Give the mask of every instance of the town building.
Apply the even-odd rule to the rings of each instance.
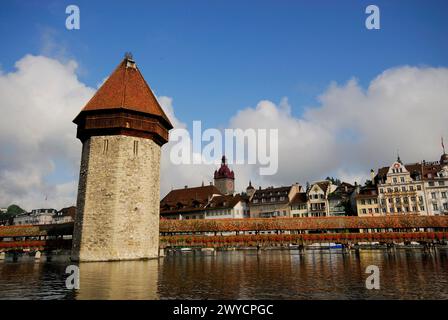
[[[53,218],[57,213],[57,209],[35,209],[28,213],[24,213],[17,215],[13,218],[13,225],[36,225],[53,224]]]
[[[62,223],[69,223],[74,221],[75,219],[76,211],[76,207],[72,206],[68,207],[67,207],[60,210],[53,216],[53,223],[57,224]]]
[[[291,206],[290,211],[291,218],[292,217],[308,217],[309,212],[308,211],[308,200],[307,193],[305,192],[297,192],[291,201],[290,206]]]
[[[308,215],[314,217],[329,216],[330,214],[329,195],[335,191],[337,187],[330,181],[327,180],[313,183],[307,191],[308,205]]]
[[[229,195],[217,196],[213,197],[205,207],[204,214],[204,219],[220,219],[229,218],[236,219],[249,218],[249,214],[248,197],[244,196],[237,194],[239,195]]]
[[[392,163],[389,167],[384,167],[379,169],[377,174],[374,179],[378,189],[378,200],[381,214],[399,214],[404,213],[427,214],[427,209],[426,199],[423,188],[422,173],[422,165],[418,163],[408,164],[404,165],[399,156],[396,161]]]
[[[260,218],[283,217],[291,217],[291,202],[297,193],[301,192],[301,186],[296,183],[290,186],[274,187],[273,186],[263,189],[260,186],[254,193],[250,200],[250,218]]]
[[[336,185],[331,180],[328,180],[312,183],[305,192],[297,193],[291,202],[291,217],[312,217],[333,216],[348,215],[347,208],[350,208],[350,195],[354,190],[354,186],[345,182],[340,183]]]
[[[211,184],[207,186],[193,187],[184,186],[184,188],[172,190],[160,201],[160,214],[161,218],[170,219],[205,219],[205,210],[206,206],[212,199],[214,197],[224,195],[213,185]]]
[[[329,215],[330,216],[356,215],[356,213],[351,210],[351,197],[356,187],[346,182],[342,182],[338,184],[334,192],[332,192],[328,195]]]
[[[250,196],[246,194],[235,194],[235,189],[234,185],[235,179],[235,174],[228,166],[226,157],[222,156],[220,168],[214,171],[214,183],[207,186],[193,187],[184,186],[184,188],[172,190],[160,201],[160,219],[219,219],[232,218],[236,219],[249,217],[249,204]],[[250,184],[248,190],[254,189]]]
[[[371,184],[363,187],[357,186],[356,193],[356,210],[358,216],[376,216],[381,215],[379,202],[378,199],[378,190],[375,185]]]
[[[429,215],[448,215],[448,155],[444,152],[439,162],[423,162],[422,168],[423,186],[427,202],[427,210]]]
[[[15,216],[12,221],[12,225],[37,225],[52,224],[69,223],[74,221],[76,211],[76,207],[72,206],[70,207],[64,208],[58,211],[55,209],[50,209],[46,208],[40,209],[34,209],[30,212],[19,214]]]
[[[448,155],[444,152],[439,161],[403,164],[399,156],[390,166],[380,168],[377,173],[366,186],[357,188],[355,197],[356,201],[356,209],[358,216],[373,215],[413,214],[422,215],[444,215],[448,214]]]
[[[219,219],[232,218],[236,219],[249,217],[248,197],[240,194],[234,195],[224,195],[213,185],[208,186],[194,187],[187,187],[170,191],[161,201],[160,208],[160,214],[162,219],[177,219],[181,220],[198,219]]]
[[[234,172],[229,168],[227,164],[226,158],[223,154],[221,165],[219,169],[214,172],[214,184],[217,189],[224,195],[233,195],[235,191],[235,181]]]

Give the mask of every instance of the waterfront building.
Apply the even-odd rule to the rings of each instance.
[[[254,193],[250,200],[249,207],[250,205],[250,217],[253,218],[291,217],[291,202],[297,193],[301,192],[301,186],[296,183],[290,186],[276,187],[270,187],[263,189],[260,186]]]
[[[214,185],[211,184],[207,186],[193,187],[184,186],[184,188],[172,190],[160,201],[160,214],[161,218],[172,219],[205,219],[205,209],[207,204],[216,196],[224,196]]]
[[[234,172],[228,167],[226,157],[222,156],[220,168],[214,171],[214,183],[207,186],[195,187],[190,187],[186,186],[181,189],[172,190],[160,201],[160,210],[161,218],[168,219],[211,219],[234,218],[245,218],[249,216],[249,210],[248,203],[250,196],[245,195],[235,194],[234,184],[235,178]],[[249,190],[254,188],[250,185]]]
[[[359,216],[372,215],[410,214],[427,215],[444,215],[448,214],[448,155],[444,152],[439,161],[404,164],[399,157],[390,166],[380,168],[375,176],[373,175],[371,181],[365,186],[356,190],[356,211]]]
[[[374,184],[370,184],[363,187],[357,186],[356,193],[356,210],[358,216],[377,216],[381,215],[380,207],[378,197],[378,190]]]
[[[329,216],[330,214],[329,195],[335,191],[337,187],[330,180],[326,180],[313,183],[307,191],[307,196],[308,200],[307,204],[308,210],[308,216],[318,217],[323,216]]]
[[[305,192],[298,192],[293,198],[291,201],[290,205],[291,207],[290,211],[291,217],[308,217],[308,200],[307,193]]]
[[[291,217],[308,217],[331,216],[339,216],[348,215],[347,208],[350,207],[350,197],[355,187],[348,183],[343,182],[338,185],[333,184],[330,180],[326,180],[314,183],[308,187],[307,191],[297,193],[291,202]]]
[[[236,219],[249,218],[249,214],[248,197],[244,196],[237,194],[239,195],[230,195],[216,196],[211,199],[205,207],[204,214],[204,219],[220,219],[229,218]]]
[[[378,200],[380,208],[380,212],[385,215],[390,214],[406,214],[410,213],[423,214],[427,214],[427,209],[426,199],[423,188],[422,173],[422,165],[418,163],[413,163],[404,165],[399,156],[397,160],[387,167],[380,168],[374,180],[378,189]]]
[[[448,215],[448,155],[444,152],[441,157],[439,162],[423,162],[422,168],[423,184],[424,189],[427,200],[427,210],[429,215]]]
[[[168,140],[168,133],[173,127],[141,73],[131,55],[127,54],[117,67],[73,121],[77,126],[77,137],[82,143],[82,151],[76,215],[73,237],[72,259],[76,261],[104,261],[141,259],[158,257],[159,253],[160,165],[161,148]]]
[[[43,209],[34,209],[30,212],[17,215],[13,218],[13,225],[34,225],[53,224],[53,218],[57,213],[56,209],[41,208]]]
[[[73,222],[75,218],[76,211],[76,207],[72,206],[68,207],[67,207],[60,210],[53,216],[53,222],[54,224],[65,223]]]
[[[357,214],[351,210],[351,196],[354,192],[355,188],[352,184],[345,182],[340,182],[337,186],[334,192],[331,192],[328,196],[329,216],[336,216],[353,215]]]
[[[249,216],[248,197],[240,194],[234,195],[224,195],[213,185],[205,186],[172,190],[161,200],[160,214],[162,219],[177,219],[181,220],[198,219],[205,219],[246,218]]]

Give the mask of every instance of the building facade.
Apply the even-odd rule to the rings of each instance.
[[[160,210],[162,219],[177,219],[181,220],[200,219],[219,219],[234,218],[232,219],[246,218],[249,216],[248,201],[248,197],[240,195],[224,195],[213,185],[206,186],[178,189],[170,191],[161,201]]]
[[[399,157],[390,166],[381,168],[373,178],[371,184],[358,189],[356,192],[356,208],[358,216],[373,215],[415,214],[420,215],[444,215],[448,214],[448,157],[444,152],[439,161],[404,164]]]
[[[423,162],[422,168],[423,184],[425,195],[427,199],[427,209],[429,215],[448,215],[448,155],[444,153],[439,162]]]
[[[368,186],[362,187],[358,187],[356,197],[357,204],[356,208],[358,216],[377,216],[381,215],[381,209],[379,204],[379,200],[378,191],[376,187],[373,184]]]
[[[308,204],[308,215],[314,217],[330,216],[330,207],[329,198],[330,194],[336,190],[337,186],[333,184],[330,181],[327,180],[313,183],[307,191]]]
[[[54,221],[54,217],[58,212],[54,209],[35,209],[28,213],[20,214],[14,217],[13,222],[14,225],[38,225],[51,224],[55,223]]]
[[[224,195],[213,185],[211,183],[209,186],[191,187],[186,186],[181,189],[176,189],[169,192],[160,202],[160,216],[164,219],[205,219],[205,210],[208,203],[215,197]]]
[[[223,219],[227,218],[236,219],[249,218],[249,213],[248,198],[240,195],[224,195],[222,196],[216,196],[212,198],[206,206],[204,212],[204,219]]]
[[[312,183],[305,192],[301,192],[296,195],[291,202],[291,217],[312,217],[335,216],[340,216],[349,214],[346,211],[349,206],[351,193],[354,191],[354,187],[350,184],[343,182],[338,185],[333,184],[330,180]]]
[[[276,187],[270,187],[263,189],[260,188],[255,191],[249,202],[250,218],[261,218],[284,217],[291,217],[291,202],[297,193],[301,192],[301,186],[297,184],[290,185],[292,186]]]

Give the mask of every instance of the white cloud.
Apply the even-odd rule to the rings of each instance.
[[[276,175],[259,177],[257,165],[231,165],[236,174],[237,191],[243,190],[250,179],[257,185],[280,185],[317,180],[333,175],[349,182],[368,178],[370,169],[390,164],[399,148],[402,160],[411,162],[423,159],[431,160],[440,157],[440,135],[447,136],[448,68],[406,67],[388,69],[372,81],[367,89],[363,89],[356,80],[350,80],[345,84],[332,84],[319,98],[319,106],[307,109],[302,117],[293,117],[292,107],[286,98],[276,104],[270,101],[262,100],[253,107],[238,111],[223,127],[233,128],[271,128],[279,130],[279,170]],[[60,207],[75,204],[81,144],[76,138],[76,127],[71,121],[96,90],[81,83],[77,77],[77,64],[73,61],[63,62],[42,56],[28,55],[16,62],[16,71],[0,74],[0,94],[1,108],[0,129],[0,206],[16,203],[29,209],[41,206]],[[214,165],[173,165],[169,160],[171,142],[163,146],[161,173],[161,190],[162,196],[172,188],[179,188],[185,185],[196,186],[213,180]],[[175,128],[187,128],[186,124],[176,117],[172,98],[161,96],[158,99]]]
[[[42,56],[28,55],[16,62],[16,71],[0,75],[0,102],[2,100],[0,124],[0,147],[1,151],[0,164],[0,205],[7,205],[15,202],[28,209],[40,206],[60,207],[73,204],[76,193],[76,185],[73,181],[78,174],[78,166],[80,155],[80,143],[76,138],[76,127],[71,121],[94,92],[92,88],[86,86],[78,80],[75,73],[77,65],[73,60],[64,63]],[[51,177],[56,170],[68,177],[69,181],[59,181],[53,184]]]
[[[292,183],[296,180],[302,182],[323,179],[327,176],[332,175],[345,179],[349,182],[360,181],[370,177],[370,169],[388,165],[393,161],[398,148],[403,161],[416,162],[423,159],[438,160],[441,154],[440,137],[448,135],[448,104],[448,68],[422,68],[406,66],[387,70],[374,79],[365,91],[354,78],[343,85],[333,83],[319,98],[320,105],[306,110],[302,118],[294,118],[285,99],[278,106],[268,101],[262,101],[255,107],[240,111],[230,122],[230,126],[245,128],[279,128],[279,171],[277,175],[264,178],[272,184]]]
[[[162,197],[172,189],[176,189],[184,187],[186,185],[191,186],[199,186],[203,182],[206,184],[213,180],[213,167],[208,165],[176,165],[170,162],[170,153],[171,149],[176,142],[170,141],[162,147],[161,164],[161,195]],[[157,99],[173,125],[174,129],[185,129],[187,128],[186,124],[182,122],[175,116],[173,104],[173,98],[160,95]],[[189,143],[191,146],[191,139]]]

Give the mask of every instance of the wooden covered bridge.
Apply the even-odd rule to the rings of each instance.
[[[307,245],[315,243],[334,243],[348,245],[353,245],[365,242],[376,242],[387,244],[417,242],[427,244],[446,243],[448,239],[448,216],[436,216],[399,215],[383,217],[332,217],[298,218],[238,219],[206,220],[166,220],[160,223],[161,243],[161,248],[192,247],[266,247],[292,245]]]
[[[384,217],[335,217],[299,218],[236,219],[206,220],[160,220],[160,248],[205,247],[213,248],[230,247],[264,247],[294,245],[304,245],[329,242],[347,245],[353,245],[364,242],[376,242],[387,244],[417,242],[427,244],[448,243],[448,216],[395,215]],[[0,251],[43,250],[70,249],[73,230],[73,222],[64,224],[29,226],[0,226]]]

